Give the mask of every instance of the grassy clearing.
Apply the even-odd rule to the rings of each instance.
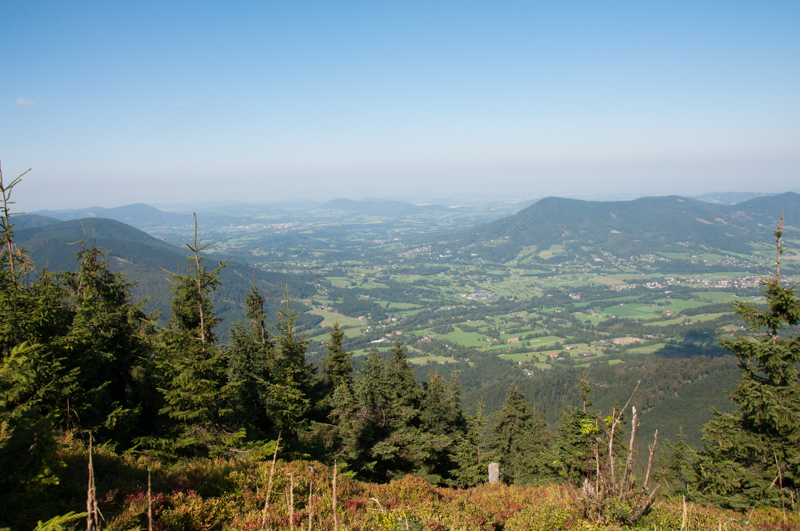
[[[659,299],[654,302],[663,303],[667,303],[667,306],[654,306],[639,304],[618,303],[612,306],[607,306],[598,310],[602,313],[610,315],[614,315],[620,318],[652,318],[661,315],[665,316],[668,310],[675,315],[680,314],[683,310],[691,308],[696,308],[708,305],[709,302],[694,300],[664,299]]]
[[[714,303],[722,303],[736,301],[744,302],[747,301],[754,301],[761,297],[737,297],[736,294],[728,292],[712,291],[704,291],[702,292],[694,292],[693,295],[700,299],[704,299],[709,300]]]
[[[531,347],[536,347],[557,341],[565,341],[565,339],[558,336],[551,335],[544,337],[531,339],[529,340],[525,340],[526,343],[530,341]]]
[[[410,303],[390,302],[379,300],[375,300],[374,302],[384,308],[390,307],[390,309],[402,310],[417,309],[421,307],[416,304]]]
[[[658,255],[671,259],[686,260],[697,262],[707,261],[708,262],[728,259],[728,256],[711,253],[705,253],[675,252],[659,252]]]
[[[579,320],[590,324],[595,325],[608,319],[609,318],[601,315],[596,315],[582,314],[584,315],[578,316]]]
[[[651,326],[657,326],[661,327],[666,326],[683,324],[684,322],[688,322],[691,320],[687,317],[682,317],[678,316],[677,318],[670,319],[662,321],[658,321],[648,324]]]
[[[384,284],[378,282],[367,280],[358,285],[359,288],[366,289],[386,288],[387,286]]]
[[[342,314],[318,308],[314,308],[307,313],[321,316],[325,319],[323,321],[319,326],[323,328],[331,326],[338,321],[339,325],[343,327],[363,327],[365,323],[356,318],[346,316]]]
[[[557,255],[564,253],[564,249],[563,245],[553,244],[549,249],[540,251],[539,254],[540,258],[545,260]]]
[[[430,362],[445,363],[455,363],[458,361],[450,357],[438,356],[426,356],[424,357],[416,357],[408,359],[409,363],[416,365],[422,365],[426,364]]]
[[[631,348],[627,349],[629,353],[642,354],[646,353],[649,354],[657,352],[661,350],[667,346],[663,344],[658,344],[639,347]]]
[[[622,303],[620,304],[606,307],[601,309],[601,312],[616,316],[619,318],[650,319],[662,315],[668,309],[672,309],[672,306],[662,307],[655,307],[648,304],[630,304]],[[698,306],[705,304],[701,302]]]
[[[503,359],[509,360],[515,362],[520,362],[520,361],[524,362],[529,361],[533,359],[539,359],[531,353],[516,353],[512,354],[506,354],[498,356]]]
[[[538,249],[537,245],[524,246],[515,259],[518,263],[531,263],[536,257],[536,253]]]

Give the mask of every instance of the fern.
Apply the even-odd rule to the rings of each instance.
[[[88,516],[86,512],[77,513],[71,511],[64,515],[54,517],[46,522],[39,521],[34,531],[61,531],[74,527],[66,525]]]

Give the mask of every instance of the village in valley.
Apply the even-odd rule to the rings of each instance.
[[[433,229],[411,216],[403,220],[380,219],[349,229],[333,248],[329,242],[331,223],[308,220],[294,232],[288,223],[281,226],[283,235],[304,234],[278,253],[256,243],[264,232],[248,226],[214,231],[210,251],[228,254],[265,270],[314,276],[317,290],[312,297],[300,300],[319,321],[304,331],[311,342],[310,356],[321,355],[335,322],[346,332],[345,346],[358,358],[373,350],[389,350],[398,340],[410,350],[411,361],[424,371],[427,366],[472,364],[476,356],[490,355],[509,362],[527,377],[560,366],[589,366],[599,362],[613,364],[656,352],[701,351],[718,343],[717,335],[734,333],[741,326],[731,313],[730,302],[760,301],[759,285],[762,272],[769,269],[771,259],[767,245],[757,245],[747,254],[708,249],[684,241],[685,252],[654,252],[622,257],[595,247],[576,252],[567,245],[555,244],[546,249],[525,246],[514,258],[496,262],[478,253],[473,245],[459,248],[446,241],[414,243]],[[502,245],[506,241],[501,237],[487,245]]]

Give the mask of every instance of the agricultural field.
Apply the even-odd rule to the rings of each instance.
[[[209,253],[229,256],[261,270],[295,274],[316,286],[316,293],[301,300],[308,309],[303,332],[310,341],[309,356],[313,361],[323,355],[326,336],[336,322],[346,332],[345,346],[357,360],[375,348],[384,353],[398,340],[407,347],[414,364],[423,367],[434,364],[458,367],[482,358],[505,363],[524,374],[564,367],[624,363],[646,356],[668,356],[715,352],[719,343],[717,335],[739,330],[730,302],[761,302],[760,275],[770,273],[775,248],[767,238],[730,251],[687,242],[652,251],[613,252],[590,241],[558,241],[545,244],[525,243],[509,253],[515,239],[502,232],[468,244],[448,237],[459,230],[513,214],[519,207],[413,209],[392,213],[367,206],[363,212],[337,210],[333,202],[292,217],[280,212],[249,212],[253,223],[202,229],[201,238],[211,243]],[[786,253],[787,281],[798,281],[797,252]],[[789,237],[785,244],[797,247],[800,241]],[[177,239],[175,232],[166,232],[163,239]]]

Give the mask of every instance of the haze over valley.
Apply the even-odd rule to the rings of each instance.
[[[699,444],[699,426],[711,419],[710,405],[725,411],[724,391],[736,383],[735,363],[718,347],[718,338],[742,329],[729,304],[733,301],[760,301],[759,280],[775,260],[771,234],[784,212],[787,243],[800,248],[800,195],[791,192],[777,195],[714,194],[705,201],[675,196],[599,202],[547,197],[530,204],[451,208],[439,205],[417,205],[396,201],[338,199],[301,208],[239,204],[197,211],[198,231],[210,259],[231,260],[223,270],[221,289],[214,295],[224,340],[231,323],[244,318],[244,296],[253,282],[269,296],[268,318],[275,323],[278,305],[287,290],[301,316],[302,333],[310,340],[309,360],[322,356],[332,325],[338,322],[346,334],[345,348],[355,353],[356,364],[372,350],[387,351],[397,339],[406,344],[419,379],[426,380],[431,371],[460,378],[467,409],[482,399],[490,412],[500,407],[508,383],[517,380],[528,395],[539,396],[558,379],[578,379],[581,374],[610,381],[597,395],[602,406],[616,401],[621,364],[654,379],[666,370],[679,380],[653,381],[644,397],[644,427],[652,422],[676,433],[682,426],[691,442]],[[40,212],[18,218],[18,237],[38,264],[69,270],[72,250],[66,243],[80,239],[83,229],[108,251],[113,267],[139,282],[133,293],[148,298],[147,310],[160,310],[161,323],[169,317],[169,271],[178,271],[187,252],[179,246],[193,237],[194,216],[183,212],[166,212],[143,204],[109,209],[97,208]],[[564,400],[576,401],[577,392],[568,388],[553,401],[539,400],[548,421],[556,423]],[[788,282],[800,278],[800,254],[790,249],[784,258],[782,271]]]

